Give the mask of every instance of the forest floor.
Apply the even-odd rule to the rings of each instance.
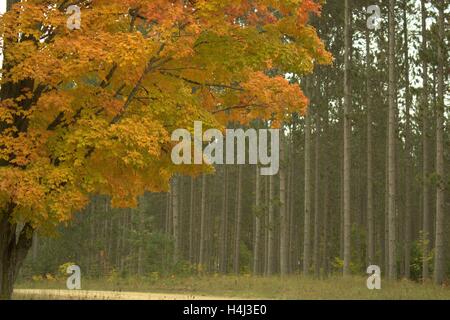
[[[319,280],[297,276],[283,277],[223,276],[215,276],[170,277],[128,278],[119,278],[99,280],[89,279],[82,279],[82,290],[78,295],[78,299],[180,299],[187,300],[232,299],[291,299],[300,300],[333,299],[382,299],[391,300],[410,299],[414,300],[423,299],[441,299],[450,300],[450,286],[438,287],[430,283],[425,284],[404,280],[394,282],[382,281],[382,288],[378,290],[368,290],[366,284],[366,278],[360,277],[353,277],[349,278],[335,277]],[[52,279],[50,280],[26,281],[20,281],[16,286],[15,299],[74,299],[65,290],[65,281]],[[34,290],[53,290],[51,291],[32,291]]]
[[[228,297],[213,296],[194,294],[153,293],[135,292],[104,291],[84,290],[69,290],[47,289],[16,289],[14,292],[14,299],[17,300],[228,300]],[[240,298],[232,298],[236,300]]]

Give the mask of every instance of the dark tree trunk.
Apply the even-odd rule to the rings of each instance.
[[[255,166],[256,169],[255,180],[255,225],[254,246],[253,251],[253,271],[254,275],[259,274],[260,254],[261,232],[261,221],[260,208],[261,204],[260,189],[260,183],[259,166]],[[223,220],[222,223],[223,225]]]
[[[411,157],[412,152],[411,131],[411,117],[410,113],[411,105],[410,76],[409,78],[410,68],[409,62],[408,21],[408,0],[404,1],[403,16],[404,49],[405,69],[405,128],[406,131],[405,136],[406,165],[405,186],[405,211],[404,244],[404,272],[405,278],[409,279],[411,275],[411,247],[412,225],[412,194],[413,190],[411,186],[413,174],[413,168],[411,165],[412,160]]]
[[[219,267],[221,273],[226,274],[227,272],[227,267],[228,263],[227,261],[228,255],[227,257],[228,247],[228,211],[228,171],[225,165],[224,168],[224,179],[223,188],[222,209],[222,213],[220,229],[220,239],[219,244],[220,248],[219,255]]]
[[[242,166],[238,166],[237,189],[236,187],[237,195],[236,209],[235,224],[235,229],[234,260],[234,273],[239,275],[240,271],[240,254],[241,232],[242,210],[242,178],[243,172]]]
[[[429,156],[428,125],[428,115],[429,111],[428,100],[429,97],[428,92],[428,62],[423,58],[422,75],[423,82],[422,99],[422,155],[423,159],[422,178],[422,220],[423,244],[422,253],[423,257],[422,262],[422,278],[426,280],[429,276],[429,262],[427,258],[429,254],[430,226],[430,190],[428,181],[430,168],[429,167]],[[428,16],[426,6],[426,0],[421,0],[422,28],[422,52],[425,53],[427,49],[427,34],[426,21]]]
[[[16,230],[17,225],[10,222],[12,207],[0,212],[0,300],[8,300],[12,298],[13,286],[24,260],[32,245],[33,229],[30,224],[25,224],[25,225],[17,236]]]
[[[345,0],[345,10],[344,33],[345,47],[344,62],[345,66],[344,79],[344,120],[343,133],[344,139],[343,162],[343,225],[344,229],[343,240],[343,275],[348,276],[351,272],[350,268],[351,252],[351,205],[350,201],[351,173],[351,161],[350,154],[351,150],[350,146],[351,132],[350,110],[351,106],[351,95],[349,82],[350,74],[350,67],[351,35],[350,27],[351,21],[351,15],[350,2]]]
[[[204,173],[202,176],[201,203],[201,207],[200,224],[200,231],[199,258],[199,264],[201,268],[205,268],[204,267],[206,263],[205,251],[206,245],[206,189],[207,181],[206,176]]]
[[[444,114],[445,110],[444,95],[444,40],[445,34],[444,29],[444,4],[442,3],[438,6],[439,12],[438,23],[439,33],[438,56],[438,103],[436,125],[436,171],[439,181],[436,190],[436,218],[435,241],[435,256],[434,281],[436,285],[442,285],[444,280],[445,272],[445,209],[444,164]]]
[[[189,219],[189,263],[194,264],[195,257],[194,242],[194,204],[195,196],[194,191],[195,185],[195,181],[193,177],[191,177],[190,180],[190,198]]]

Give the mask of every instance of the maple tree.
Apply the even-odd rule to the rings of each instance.
[[[177,128],[192,128],[194,121],[200,120],[209,127],[224,127],[229,120],[247,124],[257,118],[271,121],[277,127],[293,112],[304,112],[308,102],[298,84],[288,80],[286,73],[295,78],[312,72],[315,64],[331,63],[331,57],[308,20],[309,13],[320,14],[320,1],[306,0],[105,0],[75,1],[82,11],[81,30],[71,30],[66,27],[68,1],[29,0],[15,3],[0,19],[4,56],[1,81],[0,124],[0,298],[10,298],[15,278],[30,247],[33,232],[49,234],[60,224],[70,220],[73,213],[83,208],[92,194],[106,194],[111,196],[113,205],[123,207],[135,205],[137,196],[147,191],[167,191],[173,174],[195,174],[205,170],[203,166],[175,166],[170,159],[170,133]]]

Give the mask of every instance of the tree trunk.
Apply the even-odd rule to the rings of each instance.
[[[206,233],[206,180],[206,176],[204,173],[202,176],[201,203],[201,207],[200,228],[200,233],[199,260],[199,264],[202,271],[205,266],[206,262],[205,257]]]
[[[289,233],[287,217],[286,196],[286,173],[285,140],[284,133],[282,130],[281,134],[280,149],[280,155],[279,186],[280,190],[279,194],[280,198],[280,272],[282,276],[287,275],[289,271],[288,268],[288,239]]]
[[[423,222],[422,228],[423,236],[423,245],[422,252],[423,256],[422,267],[422,278],[425,279],[429,277],[428,257],[429,253],[430,214],[429,201],[429,185],[428,181],[429,165],[429,148],[427,135],[428,123],[428,66],[425,55],[427,48],[426,22],[427,16],[425,3],[425,0],[421,0],[422,20],[422,42],[423,66],[422,77],[423,81],[422,104],[422,129],[423,165],[422,188]]]
[[[292,139],[290,143],[290,158],[289,181],[290,179],[288,196],[289,200],[289,247],[290,269],[290,273],[293,273],[297,268],[298,257],[297,246],[297,231],[298,229],[296,225],[295,214],[295,162],[295,141],[294,134],[292,134]],[[292,131],[293,133],[294,127]]]
[[[366,91],[367,125],[367,234],[368,232],[367,241],[367,259],[368,265],[372,265],[374,262],[375,254],[374,231],[373,196],[373,148],[372,123],[371,98],[370,68],[371,64],[370,43],[370,35],[368,27],[366,30]]]
[[[350,274],[351,246],[351,225],[350,196],[350,140],[351,130],[350,107],[351,99],[349,86],[350,70],[350,21],[351,17],[349,5],[349,0],[345,0],[345,12],[344,29],[345,45],[344,62],[345,66],[344,79],[344,173],[343,171],[344,179],[343,201],[344,211],[344,252],[343,275],[346,276]]]
[[[329,208],[330,204],[329,195],[329,184],[325,182],[324,191],[323,193],[324,195],[323,221],[322,225],[323,231],[323,246],[322,261],[323,273],[326,278],[329,273],[329,263],[328,252],[329,246],[328,244],[329,240]],[[331,177],[327,169],[327,178]]]
[[[304,203],[305,201],[304,210],[304,237],[303,260],[303,273],[306,277],[309,273],[311,253],[311,180],[310,176],[311,172],[311,119],[310,110],[307,110],[305,117],[305,171],[304,176],[305,180],[304,185],[305,183],[304,190],[305,194]]]
[[[32,260],[33,264],[36,263],[38,257],[39,245],[39,238],[37,233],[35,233],[33,237],[32,248]]]
[[[339,167],[340,176],[339,189],[340,195],[339,202],[340,200],[339,207],[340,205],[339,214],[339,248],[339,256],[342,261],[344,257],[344,191],[343,193],[344,187],[344,154],[343,149],[342,147],[342,151],[340,155],[340,169]],[[343,130],[343,125],[342,128]]]
[[[272,275],[274,272],[275,249],[274,236],[275,229],[274,212],[274,178],[272,174],[269,178],[269,204],[268,227],[267,225],[268,231],[267,257],[267,275]]]
[[[268,276],[269,268],[269,262],[268,264],[269,258],[269,222],[270,198],[270,188],[269,183],[270,175],[268,178],[267,175],[264,179],[264,191],[265,199],[264,197],[265,204],[264,225],[264,275]]]
[[[180,256],[180,245],[179,222],[179,184],[180,182],[178,177],[174,177],[172,183],[172,212],[173,234],[174,244],[173,259],[174,263],[177,263]]]
[[[189,251],[188,253],[189,257],[189,261],[192,265],[194,262],[194,231],[194,195],[195,181],[193,177],[191,177],[190,180],[190,197],[189,218]]]
[[[407,18],[408,16],[407,7],[408,1],[406,0],[404,2],[403,18],[405,67],[405,132],[406,169],[405,180],[405,218],[404,237],[404,276],[409,280],[411,271],[410,264],[411,266],[411,222],[412,216],[411,212],[412,208],[411,203],[411,194],[412,190],[411,185],[412,170],[411,165],[411,156],[412,152],[411,143],[411,125],[410,108],[411,104],[410,81],[409,73],[410,71],[409,65],[408,22]]]
[[[397,276],[396,241],[396,180],[395,159],[396,137],[396,105],[395,82],[395,69],[394,65],[395,61],[395,25],[394,0],[390,0],[389,3],[389,105],[388,128],[388,186],[389,190],[388,193],[389,201],[388,199],[389,239],[389,271],[388,275],[390,280],[395,280]]]
[[[320,186],[320,129],[320,115],[317,109],[316,116],[316,124],[315,147],[315,165],[314,202],[314,240],[313,245],[314,277],[319,279],[320,275],[320,212],[320,202],[321,202],[319,194]]]
[[[388,169],[389,165],[388,156],[389,150],[389,146],[390,145],[386,144],[385,157],[385,179],[384,202],[384,244],[383,248],[384,258],[384,270],[387,275],[389,271],[389,192],[389,185],[388,187],[389,179],[389,171]],[[386,135],[386,143],[388,140],[388,135]]]
[[[242,164],[238,168],[237,186],[236,190],[237,194],[236,208],[235,229],[235,235],[234,258],[234,273],[239,275],[240,271],[240,245],[241,239],[240,235],[241,231],[242,207]]]
[[[325,170],[325,181],[323,193],[324,208],[323,209],[323,247],[322,264],[323,268],[324,276],[327,277],[329,273],[329,240],[331,236],[332,232],[329,231],[330,227],[330,216],[329,218],[331,201],[330,200],[330,185],[333,178],[331,170],[331,164],[328,158],[322,156],[321,161],[323,162],[323,166]],[[329,110],[325,110],[324,114],[323,127],[323,146],[324,150],[328,150],[331,146],[328,131],[329,133]]]
[[[255,179],[255,235],[254,239],[253,258],[253,272],[255,275],[259,274],[260,254],[261,232],[261,211],[260,209],[261,205],[260,194],[261,196],[260,189],[260,177],[259,166],[255,166],[256,170]]]
[[[138,247],[137,268],[137,272],[139,277],[143,276],[144,272],[144,246],[142,240],[144,238],[145,224],[145,206],[141,204],[139,208],[138,209],[138,222],[139,220],[138,232],[140,239]],[[144,202],[144,195],[141,199],[142,202]]]
[[[227,273],[227,265],[228,237],[228,173],[227,166],[224,166],[224,177],[222,205],[222,213],[220,229],[220,239],[219,244],[220,248],[219,257],[219,268],[221,273]]]
[[[171,234],[171,227],[172,227],[171,223],[172,197],[171,192],[168,192],[166,195],[166,199],[165,226],[165,233],[169,235]]]
[[[8,300],[12,298],[13,286],[24,260],[32,245],[32,240],[34,231],[30,224],[26,223],[19,233],[16,232],[17,226],[16,224],[12,224],[10,220],[13,207],[12,206],[0,212],[0,300]]]
[[[438,182],[436,192],[436,214],[435,249],[434,282],[438,285],[442,285],[445,271],[445,241],[444,237],[445,219],[445,210],[444,203],[445,195],[444,190],[445,186],[444,177],[444,56],[443,52],[444,48],[444,6],[442,2],[438,4],[439,10],[438,25],[439,31],[438,54],[438,104],[436,119],[436,173],[438,178]]]

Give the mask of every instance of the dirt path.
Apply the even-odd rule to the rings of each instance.
[[[132,292],[95,291],[73,290],[52,290],[30,289],[16,289],[14,292],[14,298],[24,300],[105,300],[231,300],[236,298],[211,296],[192,294],[176,294]]]

